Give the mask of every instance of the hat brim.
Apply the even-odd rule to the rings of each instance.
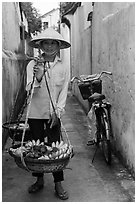
[[[71,46],[70,43],[64,40],[59,39],[55,38],[57,39],[53,38],[55,39],[51,38],[41,38],[37,39],[33,39],[29,42],[29,46],[30,46],[34,48],[41,48],[40,42],[46,40],[50,40],[48,39],[52,40],[50,39],[55,40],[56,40],[61,43],[58,44],[60,44],[59,48],[61,49],[65,49],[70,47]]]

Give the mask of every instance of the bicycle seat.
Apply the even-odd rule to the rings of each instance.
[[[89,98],[88,97],[89,102],[93,103],[94,102],[97,100],[97,101],[101,101],[101,100],[105,99],[105,95],[97,93],[92,94]]]

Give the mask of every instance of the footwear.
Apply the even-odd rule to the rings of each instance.
[[[40,184],[37,182],[35,183],[28,188],[28,192],[31,193],[35,193],[40,191],[44,186],[44,184]]]
[[[87,146],[94,145],[95,144],[95,140],[93,140],[95,139],[91,140],[87,142]]]
[[[68,194],[63,188],[60,182],[59,182],[55,184],[55,193],[58,198],[62,200],[67,200],[69,198]]]
[[[56,196],[62,200],[67,200],[69,198],[67,193],[68,192],[64,191],[61,193],[59,193],[56,189],[55,192]]]

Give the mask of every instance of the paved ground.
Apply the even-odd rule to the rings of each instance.
[[[71,160],[68,166],[73,170],[67,169],[64,171],[65,181],[62,183],[69,194],[69,198],[66,202],[131,202],[135,201],[134,197],[134,193],[135,183],[131,175],[127,171],[119,162],[113,155],[113,161],[111,167],[107,166],[101,153],[99,149],[93,163],[91,163],[92,158],[94,151],[94,147],[86,147],[88,129],[87,125],[86,116],[75,98],[69,93],[67,101],[66,113],[63,117],[63,123],[67,131],[70,140],[74,148],[75,156]],[[2,201],[5,202],[61,202],[54,194],[54,186],[53,179],[51,174],[45,174],[45,184],[44,189],[40,192],[34,195],[28,194],[27,189],[34,181],[30,173],[19,168],[15,165],[13,158],[11,158],[7,152],[7,148],[10,146],[11,142],[9,139],[3,153],[2,186]]]

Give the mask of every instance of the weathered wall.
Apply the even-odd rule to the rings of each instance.
[[[115,149],[120,156],[124,159],[126,165],[133,171],[135,167],[135,3],[121,2],[123,3],[112,2],[100,3],[95,3],[93,14],[92,29],[92,67],[93,73],[99,72],[102,70],[107,70],[113,73],[112,81],[104,77],[104,91],[108,99],[112,105],[112,120]]]
[[[22,24],[19,3],[15,2],[3,2],[2,5],[2,46],[3,50],[2,55],[2,122],[4,123],[7,121],[9,121],[16,96],[18,91],[19,91],[19,94],[17,101],[17,105],[14,111],[14,116],[16,117],[21,106],[23,102],[25,94],[25,77],[22,78],[22,74],[24,73],[25,65],[26,63],[24,59],[25,49],[25,45],[23,40],[21,40],[20,35],[20,27]],[[4,145],[8,136],[4,128],[3,131],[3,136],[2,140],[3,144]],[[19,86],[20,88],[20,92],[19,90]],[[21,79],[22,83],[21,85]]]
[[[90,22],[87,22],[88,13],[92,10],[92,6],[91,3],[83,3],[83,5],[82,6],[77,8],[76,12],[72,15],[68,15],[66,16],[69,20],[71,24],[70,33],[71,31],[70,37],[71,35],[71,75],[74,76],[78,76],[84,74],[91,74],[91,29]],[[85,109],[86,111],[89,109],[88,102],[83,100],[80,93],[76,83],[74,83],[72,88],[73,94],[77,96],[78,99]]]
[[[70,74],[70,48],[66,48],[68,49],[64,49],[60,50],[60,57],[63,65],[65,69],[68,69],[68,72],[66,73]],[[70,42],[70,34],[68,26],[66,24],[62,23],[60,26],[60,32],[63,37],[66,41]],[[69,76],[70,78],[70,75]]]

